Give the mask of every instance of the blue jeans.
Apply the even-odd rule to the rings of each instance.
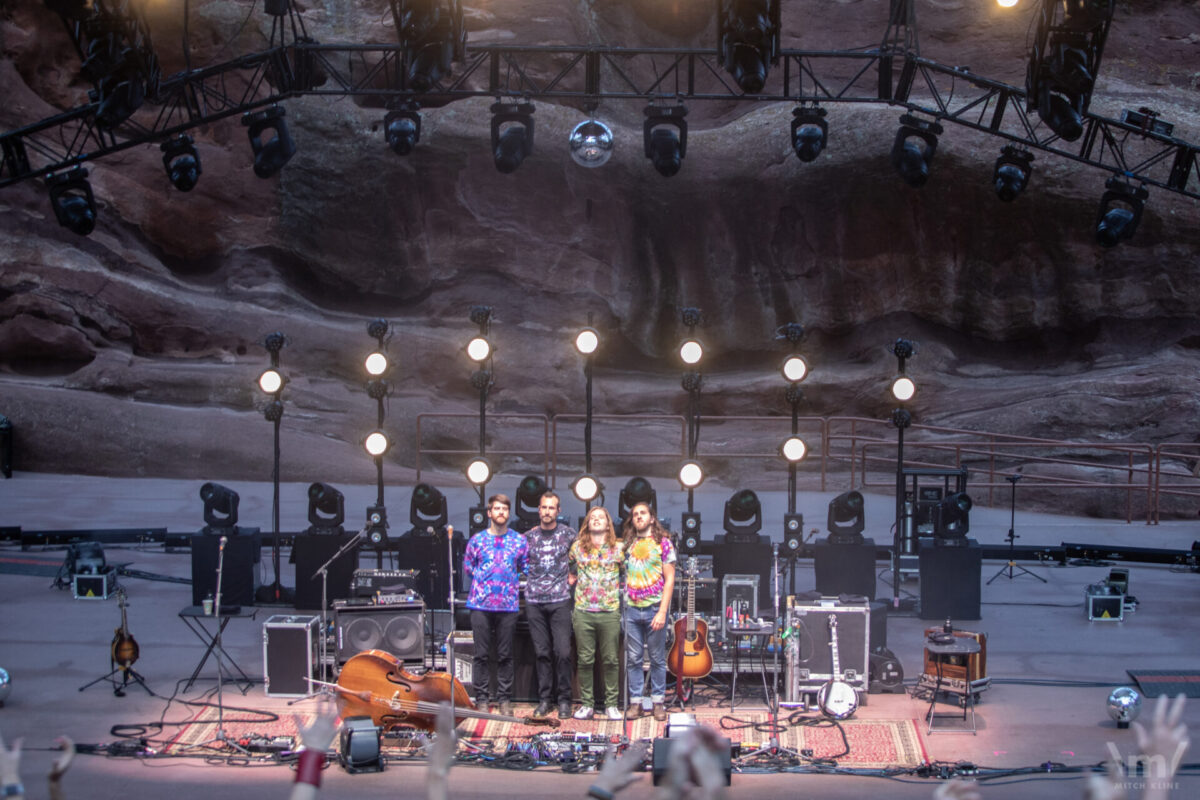
[[[627,683],[630,704],[644,704],[644,648],[649,648],[650,672],[650,696],[653,703],[664,703],[666,684],[666,626],[658,630],[651,630],[651,623],[658,611],[658,603],[644,608],[627,606],[624,613],[624,625],[626,640],[626,659]]]

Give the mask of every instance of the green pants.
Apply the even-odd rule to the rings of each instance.
[[[603,677],[605,700],[604,707],[619,707],[619,650],[620,620],[619,611],[603,612],[582,611],[577,608],[573,613],[573,623],[577,652],[577,661],[581,703],[584,708],[594,707],[595,664],[598,650]]]

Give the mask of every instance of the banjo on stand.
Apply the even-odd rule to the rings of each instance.
[[[853,715],[859,704],[857,693],[853,687],[842,679],[839,658],[837,632],[837,614],[830,614],[829,620],[832,669],[830,680],[818,690],[817,698],[818,706],[823,713],[836,720],[846,719]]]

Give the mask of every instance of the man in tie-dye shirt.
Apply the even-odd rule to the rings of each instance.
[[[648,649],[650,662],[650,699],[655,720],[665,721],[666,651],[666,625],[674,584],[676,554],[668,532],[660,524],[647,503],[638,503],[632,507],[623,527],[626,576],[626,606],[624,618],[627,651],[626,656],[627,682],[630,698],[626,713],[627,719],[636,719],[642,715],[646,699],[644,695],[645,679],[643,667],[643,650]]]
[[[513,654],[513,636],[519,609],[519,575],[526,569],[527,551],[526,537],[508,528],[511,503],[507,495],[497,494],[488,498],[489,527],[470,538],[464,555],[463,569],[471,584],[466,605],[471,612],[474,651],[472,669],[472,681],[476,704],[482,711],[489,708],[491,652],[495,648],[496,680],[496,699],[501,714],[512,715],[511,701],[514,677]]]

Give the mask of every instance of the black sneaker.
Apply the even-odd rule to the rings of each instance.
[[[568,701],[563,701],[558,704],[558,715],[560,719],[565,720],[570,718],[572,714],[571,703]]]
[[[544,700],[539,703],[532,716],[536,718],[543,718],[548,716],[551,712],[551,702]]]

